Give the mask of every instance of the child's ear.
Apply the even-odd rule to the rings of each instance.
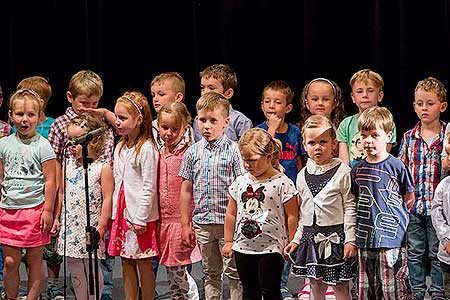
[[[184,98],[184,94],[180,92],[178,92],[175,96],[175,102],[182,102]]]
[[[293,107],[293,104],[288,104],[286,107],[286,113],[292,112],[291,111]]]
[[[223,93],[224,97],[228,99],[229,100],[231,99],[234,94],[234,90],[231,88],[230,88]]]
[[[448,105],[448,103],[446,102],[441,102],[440,105],[440,112],[443,113],[446,109]]]
[[[384,92],[381,90],[378,94],[378,103],[381,103],[384,96]]]
[[[391,132],[387,133],[388,141],[387,139],[387,143],[388,145],[391,141],[393,135],[393,131],[389,131]]]
[[[355,103],[354,96],[353,92],[351,92],[351,98],[353,103]]]
[[[12,111],[10,110],[8,110],[8,116],[11,121],[12,119]]]
[[[224,128],[226,128],[228,126],[230,118],[229,119],[229,115],[225,120],[224,124]]]
[[[67,91],[66,93],[66,97],[69,103],[72,103],[74,100],[72,95],[70,91]]]

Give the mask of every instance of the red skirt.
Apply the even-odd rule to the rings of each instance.
[[[147,223],[147,229],[143,234],[137,235],[133,230],[130,223],[128,222],[126,217],[127,213],[123,184],[119,190],[117,210],[116,213],[116,218],[113,222],[108,247],[108,253],[112,256],[119,256],[130,259],[140,259],[152,257],[159,255],[157,240],[156,235],[157,221]]]

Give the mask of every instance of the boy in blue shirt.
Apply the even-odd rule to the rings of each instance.
[[[387,145],[392,137],[394,125],[392,115],[387,108],[375,106],[364,111],[358,118],[358,127],[361,137],[361,141],[366,157],[356,163],[352,170],[352,192],[357,199],[356,244],[358,248],[359,262],[359,299],[410,299],[412,295],[407,262],[406,232],[409,219],[409,210],[414,206],[414,190],[412,178],[407,168],[401,160],[390,155],[387,150]]]

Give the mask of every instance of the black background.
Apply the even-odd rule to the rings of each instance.
[[[385,81],[383,105],[389,107],[394,114],[399,142],[403,133],[418,121],[412,107],[414,89],[417,81],[429,76],[438,77],[448,88],[449,78],[449,2],[442,0],[415,1],[401,0],[371,1],[333,1],[311,0],[297,1],[239,0],[122,0],[87,0],[19,1],[3,1],[0,5],[0,81],[6,98],[23,77],[38,75],[48,77],[53,89],[47,111],[48,115],[56,117],[63,114],[69,104],[64,97],[71,75],[82,69],[90,69],[98,73],[104,81],[104,95],[100,105],[112,109],[115,99],[125,90],[138,89],[150,97],[149,83],[156,74],[168,71],[180,71],[186,82],[186,103],[194,115],[194,105],[199,96],[199,71],[212,64],[223,63],[231,65],[237,72],[238,84],[232,104],[258,124],[264,119],[260,109],[261,93],[265,85],[274,80],[286,80],[295,91],[295,108],[287,120],[295,121],[299,118],[298,103],[303,84],[316,77],[325,77],[335,80],[343,90],[348,115],[357,112],[351,101],[348,81],[353,73],[363,68],[370,68],[380,73]],[[442,118],[447,121],[449,115],[446,111]],[[6,108],[2,107],[1,116],[5,116]]]

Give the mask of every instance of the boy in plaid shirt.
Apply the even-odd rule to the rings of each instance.
[[[442,271],[437,256],[439,242],[431,218],[431,204],[436,187],[445,174],[442,169],[442,163],[441,156],[445,133],[445,123],[440,120],[440,116],[445,110],[447,106],[446,97],[446,90],[442,82],[432,77],[429,77],[418,82],[414,95],[414,109],[419,119],[415,127],[404,134],[399,153],[399,158],[405,163],[412,175],[415,189],[415,204],[409,215],[410,222],[408,226],[408,264],[412,287],[415,294],[415,299],[424,299],[426,291],[426,269],[427,255],[431,264],[431,283],[428,291],[432,299],[444,299]]]

